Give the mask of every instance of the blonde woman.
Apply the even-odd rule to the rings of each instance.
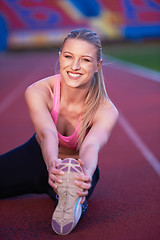
[[[101,43],[96,33],[86,29],[79,29],[71,31],[63,42],[59,55],[60,73],[41,80],[28,87],[25,93],[25,97],[31,120],[35,129],[35,134],[27,143],[0,157],[0,171],[2,172],[0,182],[0,191],[1,197],[7,197],[27,193],[47,193],[53,199],[58,198],[56,208],[52,218],[52,228],[58,234],[67,234],[72,231],[87,208],[87,203],[86,199],[90,197],[99,178],[98,159],[98,155],[99,151],[107,142],[118,117],[118,111],[109,98],[106,91],[101,67],[102,65],[102,50]],[[5,173],[10,169],[8,174]]]

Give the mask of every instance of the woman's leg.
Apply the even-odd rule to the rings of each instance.
[[[93,191],[95,188],[98,181],[100,177],[100,173],[98,165],[97,167],[92,178],[92,182],[91,187],[88,192],[88,194],[86,198],[84,203],[82,205],[82,213],[81,218],[84,217],[84,216],[86,212],[88,207],[88,203],[87,201],[90,197],[92,195]]]
[[[53,199],[55,199],[56,195],[52,187],[48,183],[48,174],[46,166],[43,159],[40,147],[36,139],[35,134],[29,141],[17,148],[11,151],[0,156],[0,198],[5,198],[23,194],[30,193],[46,193]],[[97,167],[92,179],[92,185],[88,192],[87,200],[91,195],[99,179],[99,168]]]
[[[100,177],[100,173],[98,165],[97,167],[92,178],[91,188],[89,190],[87,197],[87,199],[91,196],[96,185]]]
[[[17,148],[7,153],[0,156],[0,198],[5,198],[18,195],[29,193],[47,193],[52,197],[50,198],[55,198],[55,193],[48,183],[48,174],[46,166],[43,159],[40,147],[36,139],[35,134],[29,141]]]

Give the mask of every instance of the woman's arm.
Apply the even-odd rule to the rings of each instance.
[[[54,123],[51,117],[50,112],[49,105],[47,105],[51,102],[52,96],[51,98],[51,93],[49,87],[42,81],[41,81],[34,84],[27,88],[25,92],[25,97],[26,101],[29,111],[30,117],[36,132],[38,142],[39,142],[42,152],[43,157],[48,171],[49,173],[49,183],[56,191],[56,187],[55,182],[59,182],[59,180],[55,175],[55,174],[59,176],[60,172],[57,168],[56,170],[56,164],[61,160],[58,160],[58,140],[57,131]]]
[[[81,181],[77,181],[77,185],[78,185],[83,189],[85,189],[85,191],[79,193],[80,196],[86,196],[88,193],[88,191],[91,186],[91,180],[97,166],[98,162],[98,155],[100,150],[107,142],[109,138],[113,128],[114,127],[118,117],[118,112],[114,105],[109,101],[104,106],[100,107],[100,108],[95,115],[93,122],[93,125],[90,130],[83,142],[80,150],[79,157],[81,161],[82,161],[84,166],[85,172],[84,176],[80,175],[76,179]]]

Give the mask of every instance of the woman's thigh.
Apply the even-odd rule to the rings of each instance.
[[[48,173],[42,155],[40,147],[34,135],[29,141],[13,150],[0,156],[0,196],[1,198],[14,196],[17,195],[29,193],[39,193],[46,192],[48,188]]]

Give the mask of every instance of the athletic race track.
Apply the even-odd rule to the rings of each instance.
[[[21,240],[28,239],[48,240],[52,239],[89,240],[160,240],[160,83],[154,80],[148,75],[139,74],[136,70],[130,71],[128,66],[119,66],[111,60],[106,60],[103,67],[108,94],[118,109],[120,113],[118,122],[106,146],[101,152],[99,158],[99,165],[101,173],[101,178],[93,195],[89,201],[89,207],[86,216],[69,236],[57,236],[52,230],[50,225],[52,213],[54,208],[54,202],[46,195],[30,195],[22,196],[15,198],[0,200],[0,239],[6,240],[11,239]],[[22,52],[2,53],[0,56],[0,152],[1,154],[23,143],[30,138],[34,131],[27,110],[24,99],[24,91],[27,86],[40,79],[55,73],[54,67],[56,60],[55,54],[50,52],[37,52]]]

